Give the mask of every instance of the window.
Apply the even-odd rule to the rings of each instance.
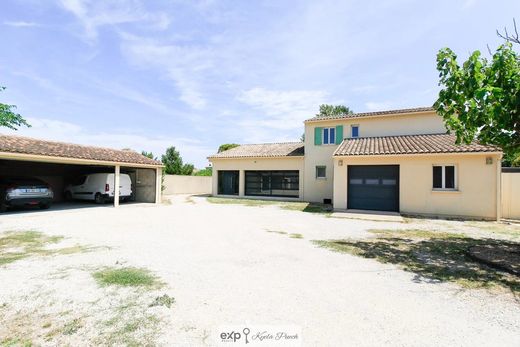
[[[337,130],[333,127],[334,128],[324,128],[323,131],[323,144],[335,144],[335,130]]]
[[[326,179],[326,166],[316,166],[316,178],[319,179]]]
[[[442,190],[456,190],[456,170],[454,165],[439,165],[437,166],[433,166],[433,189]]]
[[[291,197],[299,197],[299,171],[295,170],[290,171],[245,171],[245,195],[252,196],[268,196]]]
[[[356,138],[359,137],[359,126],[357,125],[352,125],[351,128],[351,136],[352,138]]]

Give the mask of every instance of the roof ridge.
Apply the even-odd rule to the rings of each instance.
[[[257,145],[262,145],[279,144],[300,144],[304,145],[304,142],[299,141],[295,141],[293,142],[269,142],[263,143],[245,144],[239,144],[239,146]]]
[[[334,116],[325,116],[315,115],[315,116],[305,120],[305,121],[322,120],[331,120],[349,118],[355,118],[366,117],[371,116],[400,114],[413,113],[418,113],[431,111],[435,111],[434,107],[428,106],[424,106],[420,107],[404,108],[399,109],[383,110],[376,111],[362,112],[350,114],[345,113],[340,115]]]
[[[107,147],[92,145],[88,145],[69,142],[63,141],[59,141],[44,139],[33,137],[18,135],[12,135],[0,134],[0,136],[11,137],[23,139],[33,140],[38,141],[50,143],[55,143],[74,146],[87,147],[100,149],[104,149],[112,151],[121,151],[126,152],[131,151],[136,153],[142,155],[141,153],[132,149],[128,150],[122,149],[116,149]]]

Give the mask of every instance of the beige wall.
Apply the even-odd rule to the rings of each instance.
[[[511,172],[507,173],[501,173],[502,179],[502,214],[503,218],[520,219],[520,172]]]
[[[359,137],[389,136],[398,135],[427,134],[442,133],[446,132],[442,118],[432,111],[418,114],[405,114],[401,115],[353,119],[344,119],[327,121],[311,122],[305,122],[305,176],[304,178],[305,190],[304,200],[315,202],[323,202],[323,199],[333,198],[333,190],[334,174],[332,154],[338,146],[336,145],[314,145],[314,127],[333,127],[339,125],[343,125],[344,129],[344,138],[350,138],[350,129],[352,125],[359,125]],[[316,166],[323,165],[327,167],[327,180],[316,179],[315,174]]]
[[[212,190],[212,176],[197,176],[175,175],[165,175],[163,184],[164,188],[163,195],[182,194],[211,194]]]
[[[497,175],[500,163],[500,155],[470,154],[460,155],[418,155],[396,156],[352,157],[334,158],[335,177],[334,182],[334,209],[347,209],[347,165],[400,165],[400,175],[399,204],[401,213],[432,215],[457,216],[492,219],[496,219],[497,209]],[[453,164],[457,166],[457,173],[458,191],[432,191],[432,165]],[[492,157],[494,162],[490,165],[486,164],[486,157]],[[339,166],[339,159],[343,159],[343,166]]]
[[[304,161],[303,157],[283,157],[281,158],[255,158],[233,159],[211,159],[213,165],[212,188],[212,195],[218,195],[218,170],[236,170],[240,171],[239,182],[239,196],[244,197],[245,185],[245,170],[299,170],[299,198],[294,200],[303,200],[304,192],[303,186],[304,166]],[[276,199],[273,197],[269,197],[269,199]]]

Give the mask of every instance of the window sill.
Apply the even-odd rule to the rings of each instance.
[[[316,177],[316,180],[326,181],[328,179],[325,177]]]
[[[457,194],[462,192],[461,191],[456,189],[434,189],[430,192],[435,193],[453,193]]]

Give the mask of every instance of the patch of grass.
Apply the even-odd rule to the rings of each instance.
[[[378,235],[378,237],[384,236],[385,237],[410,238],[417,239],[423,239],[440,238],[444,239],[449,238],[460,238],[465,236],[459,233],[454,233],[435,231],[431,230],[415,229],[405,229],[401,230],[397,229],[371,229],[367,231],[369,232]]]
[[[231,204],[238,205],[259,207],[266,206],[277,206],[283,209],[297,211],[312,213],[322,213],[326,214],[331,212],[331,207],[327,205],[317,204],[318,203],[298,202],[279,201],[273,200],[247,199],[237,198],[229,198],[211,197],[207,197],[207,201],[211,203],[218,204]]]
[[[487,232],[494,234],[502,235],[511,237],[515,239],[520,239],[520,226],[516,225],[503,223],[493,222],[465,222],[465,226],[478,229],[482,231]]]
[[[288,236],[291,238],[298,239],[302,239],[304,238],[302,234],[298,233],[292,233]]]
[[[130,267],[126,267],[124,268],[107,268],[93,273],[93,276],[101,286],[102,285],[132,286],[137,287],[151,287],[160,284],[155,276],[147,269]]]
[[[29,347],[33,346],[32,341],[18,338],[7,338],[0,341],[0,346],[3,347]]]
[[[274,233],[284,235],[288,234],[287,232],[274,230],[265,230],[270,233]]]
[[[175,302],[175,298],[168,296],[170,295],[165,294],[164,295],[156,297],[154,301],[149,305],[149,307],[160,306],[164,306],[168,308],[170,308]]]
[[[47,246],[51,244],[55,244],[63,240],[63,236],[48,236],[40,232],[32,231],[17,231],[13,232],[7,232],[3,234],[0,234],[0,266],[4,265],[33,256],[41,256],[64,255],[90,251],[96,249],[96,247],[86,247],[77,245],[69,247],[48,249]]]
[[[75,319],[63,326],[62,330],[62,334],[65,335],[72,335],[76,333],[83,325],[80,319]]]
[[[503,240],[489,239],[477,239],[455,234],[416,230],[405,230],[401,231],[379,230],[376,238],[365,240],[357,240],[353,239],[339,240],[313,241],[317,246],[326,248],[333,251],[374,259],[382,263],[389,263],[398,265],[407,271],[415,273],[417,281],[446,282],[455,282],[465,287],[478,288],[484,288],[501,287],[509,290],[516,295],[520,295],[520,278],[481,263],[470,257],[469,252],[470,247],[477,245],[484,245],[499,248],[507,245],[520,248],[520,244]]]

